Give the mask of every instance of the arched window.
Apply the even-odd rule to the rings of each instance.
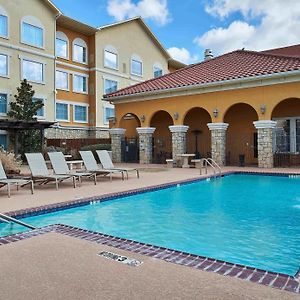
[[[116,49],[112,46],[109,45],[105,47],[104,52],[104,66],[109,68],[116,69],[117,71],[118,67],[118,53]]]
[[[33,16],[26,16],[22,18],[21,23],[21,42],[29,45],[41,48],[45,47],[44,46],[44,27],[40,20],[37,18]]]
[[[139,76],[143,76],[143,63],[141,59],[138,55],[134,54],[131,58],[131,74],[134,75]]]
[[[79,38],[75,38],[73,42],[73,61],[86,64],[88,62],[87,57],[88,50],[87,45],[85,41]]]
[[[8,38],[8,15],[6,11],[0,6],[0,37]]]
[[[159,77],[163,75],[163,69],[161,65],[162,64],[156,63],[153,66],[153,77],[155,78]]]
[[[68,37],[65,35],[66,34],[60,31],[59,31],[57,32],[56,33],[56,56],[67,59],[69,58],[69,42]]]

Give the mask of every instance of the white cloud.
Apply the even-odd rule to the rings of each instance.
[[[133,0],[108,0],[107,11],[109,15],[114,17],[118,21],[137,16],[141,16],[146,19],[151,19],[159,25],[164,25],[171,21],[171,17],[168,8],[167,4],[167,0],[139,0],[136,4],[131,1]]]
[[[173,58],[177,60],[186,64],[190,64],[198,61],[199,59],[200,58],[196,55],[191,55],[191,54],[186,48],[182,48],[172,47],[168,49],[168,51],[172,58]]]
[[[296,0],[277,1],[271,0],[212,0],[211,4],[206,6],[206,12],[222,20],[234,13],[238,12],[242,14],[242,20],[238,20],[234,21],[226,27],[220,27],[209,30],[201,36],[196,37],[194,41],[200,46],[206,48],[211,48],[216,53],[222,53],[234,50],[244,47],[250,50],[261,50],[284,46],[299,43],[300,39],[297,30],[300,25],[300,1]]]

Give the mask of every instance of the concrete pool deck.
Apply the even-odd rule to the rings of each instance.
[[[159,299],[273,299],[299,299],[299,294],[285,292],[234,278],[219,275],[177,265],[142,255],[61,235],[56,233],[48,233],[44,235],[0,246],[0,257],[6,259],[0,263],[3,276],[0,280],[0,286],[4,287],[4,299],[101,299]],[[62,184],[60,190],[56,191],[53,185],[38,187],[35,194],[31,195],[28,188],[13,192],[10,199],[1,191],[0,196],[0,211],[5,212],[88,197],[123,191],[165,183],[194,178],[199,178],[199,170],[193,169],[165,169],[164,167],[151,165],[143,168],[140,180],[132,174],[129,180],[122,181],[119,177],[115,177],[112,184],[106,179],[102,179],[95,187],[91,181],[84,181],[81,187],[73,189],[70,183]],[[131,267],[96,256],[103,249],[144,261],[143,265],[139,267]],[[261,170],[254,168],[233,168],[225,167],[223,171],[270,171],[278,173],[300,173],[300,169],[283,169]]]

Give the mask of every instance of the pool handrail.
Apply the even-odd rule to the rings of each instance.
[[[22,226],[26,227],[30,229],[35,229],[37,228],[33,226],[21,221],[14,218],[6,215],[2,213],[0,213],[0,219],[4,220],[5,221],[12,222]]]

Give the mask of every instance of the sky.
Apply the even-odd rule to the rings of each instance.
[[[248,50],[262,50],[296,44],[300,44],[300,0],[295,0],[53,0],[54,4],[66,15],[95,27],[119,21],[136,16],[142,16],[153,32],[168,51],[172,57],[187,64],[202,61],[204,50],[210,48],[215,56],[238,49],[244,48]]]

